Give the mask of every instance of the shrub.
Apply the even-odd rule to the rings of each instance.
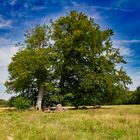
[[[8,101],[4,100],[5,99],[0,99],[0,107],[4,107],[8,106]]]
[[[13,106],[20,110],[22,110],[29,109],[31,106],[31,102],[28,98],[27,100],[25,97],[18,96],[20,97],[16,97],[12,102]]]
[[[16,98],[16,96],[14,96],[10,98],[8,102],[8,104],[10,107],[14,107],[14,101]]]

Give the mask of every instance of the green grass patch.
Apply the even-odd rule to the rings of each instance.
[[[127,140],[125,139],[132,140],[139,140],[140,138],[139,131],[140,133],[140,105],[130,105],[126,106],[109,106],[105,109],[99,109],[77,110],[72,110],[60,113],[48,113],[33,111],[17,112],[19,111],[4,111],[0,112],[0,140],[7,140],[7,137],[10,136],[15,140]]]

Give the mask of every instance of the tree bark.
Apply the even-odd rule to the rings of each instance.
[[[42,109],[42,102],[44,89],[42,85],[41,87],[40,85],[37,98],[36,106],[36,110],[37,110],[41,111]]]

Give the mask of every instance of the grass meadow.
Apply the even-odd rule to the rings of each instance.
[[[0,140],[140,140],[140,105],[122,105],[120,106],[107,106],[103,108],[98,109],[76,110],[70,110],[60,113],[55,112],[53,113],[47,113],[35,111],[27,111],[23,112],[15,111],[10,111],[0,110]]]

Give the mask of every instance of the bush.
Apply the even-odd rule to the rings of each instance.
[[[4,107],[8,106],[8,101],[4,100],[5,99],[0,99],[0,107]]]
[[[8,104],[10,107],[14,107],[14,101],[16,98],[16,96],[14,96],[10,98],[8,102]]]
[[[12,100],[12,105],[18,109],[21,110],[29,109],[31,106],[31,102],[28,98],[27,100],[25,97],[18,96],[20,97],[15,97],[13,101]]]

